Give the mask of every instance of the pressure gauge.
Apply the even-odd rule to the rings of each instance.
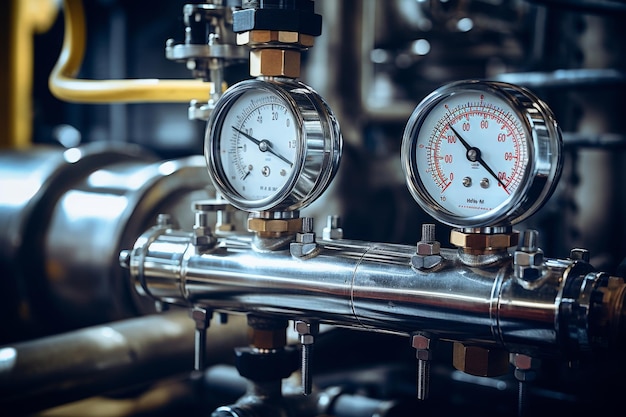
[[[416,107],[404,131],[402,147],[402,162],[409,190],[420,206],[430,215],[443,223],[459,228],[481,228],[512,225],[526,219],[538,210],[552,194],[561,172],[562,164],[562,142],[561,133],[550,109],[538,98],[526,89],[506,83],[481,81],[459,81],[439,88],[428,96]]]
[[[260,78],[241,82],[228,89],[218,101],[209,121],[205,141],[205,155],[210,175],[218,192],[235,207],[248,211],[293,212],[311,203],[328,187],[338,168],[342,150],[342,139],[337,121],[327,104],[317,93],[303,83],[288,79]]]

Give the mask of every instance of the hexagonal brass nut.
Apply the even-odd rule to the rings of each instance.
[[[302,218],[288,219],[265,219],[253,217],[248,219],[248,225],[247,223],[248,230],[261,233],[270,233],[274,234],[291,233],[295,233],[301,231],[302,227]]]
[[[459,230],[453,229],[450,235],[450,243],[458,247],[476,249],[506,249],[517,245],[519,238],[519,233],[515,232],[510,233],[496,234],[470,233],[465,233]]]
[[[267,48],[252,50],[250,53],[250,76],[282,76],[292,78],[296,78],[300,76],[300,67],[301,55],[300,50]]]
[[[489,347],[466,345],[461,343],[455,342],[453,348],[453,366],[460,371],[473,375],[478,376],[494,377],[506,374],[509,368],[509,362],[508,353],[503,349],[496,347]]]
[[[283,347],[286,345],[286,334],[285,330],[266,330],[251,328],[249,327],[251,344],[256,347],[260,349],[275,349]]]
[[[304,34],[298,32],[288,31],[260,30],[252,30],[237,34],[237,44],[253,46],[262,44],[275,43],[289,44],[289,45],[297,47],[306,48],[312,47],[314,43],[314,37],[310,35]]]
[[[216,224],[215,227],[216,232],[230,232],[235,230],[235,225],[230,223],[224,223],[220,224]]]

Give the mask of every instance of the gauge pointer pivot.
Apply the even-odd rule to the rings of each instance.
[[[261,152],[269,152],[280,159],[288,164],[293,168],[293,163],[286,158],[282,155],[272,148],[270,141],[265,139],[259,140],[241,130],[240,130],[233,126],[230,127],[234,130],[252,142],[256,144]]]
[[[504,190],[508,193],[506,186],[503,182],[495,173],[485,162],[482,158],[480,148],[470,146],[468,142],[457,132],[451,124],[448,125],[454,134],[459,140],[467,150],[466,156],[469,161],[473,162],[477,162],[501,185]]]

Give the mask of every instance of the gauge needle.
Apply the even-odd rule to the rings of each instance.
[[[468,142],[457,132],[451,124],[448,124],[450,128],[466,149],[467,151],[466,155],[468,160],[472,162],[478,162],[492,177],[496,179],[506,192],[508,193],[506,186],[493,170],[488,166],[482,158],[480,148],[470,146]]]
[[[234,130],[254,143],[258,146],[261,152],[269,152],[288,164],[292,167],[293,163],[273,149],[270,141],[263,139],[264,140],[259,140],[250,135],[243,131],[238,129],[233,126],[230,127]]]

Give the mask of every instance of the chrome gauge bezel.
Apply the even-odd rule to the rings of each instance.
[[[477,80],[464,80],[442,86],[429,95],[415,108],[404,130],[401,152],[402,166],[410,193],[425,212],[442,223],[459,228],[470,228],[507,227],[525,220],[542,207],[554,192],[562,169],[562,136],[561,131],[552,112],[547,105],[534,94],[521,86],[500,82]],[[445,208],[426,188],[421,179],[418,171],[417,156],[418,136],[428,116],[439,106],[443,106],[449,98],[462,93],[475,93],[498,98],[506,103],[519,121],[526,137],[526,150],[529,158],[520,184],[505,201],[488,211],[474,215],[458,215]]]
[[[338,122],[326,102],[310,87],[296,80],[271,77],[261,77],[240,82],[229,88],[217,102],[208,123],[205,138],[205,156],[210,177],[217,191],[234,206],[242,210],[252,212],[294,212],[307,206],[319,197],[327,188],[337,172],[341,158],[343,142]],[[256,199],[245,198],[234,189],[226,174],[220,156],[220,141],[226,116],[246,93],[252,91],[260,91],[276,96],[291,114],[296,125],[296,158],[289,178],[279,190],[264,198]]]

